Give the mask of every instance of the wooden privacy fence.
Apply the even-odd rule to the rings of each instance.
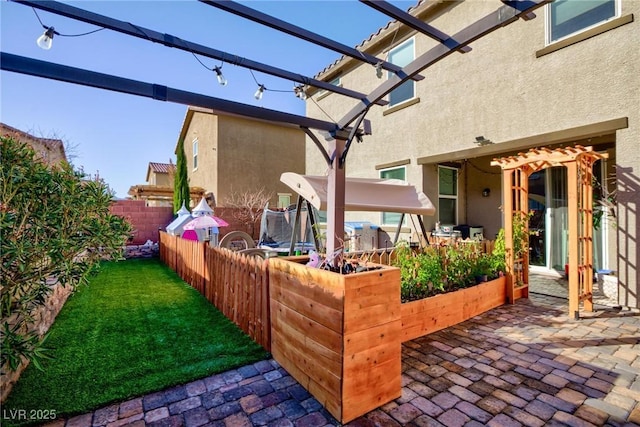
[[[185,281],[197,290],[227,317],[237,325],[255,341],[270,352],[270,325],[269,292],[267,261],[261,258],[247,256],[222,248],[211,247],[203,242],[195,242],[160,232],[160,256],[162,261]]]

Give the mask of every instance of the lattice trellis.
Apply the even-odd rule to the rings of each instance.
[[[543,148],[532,149],[525,153],[493,160],[490,165],[502,167],[503,173],[503,205],[506,257],[506,265],[508,281],[508,300],[512,303],[520,298],[528,297],[528,275],[529,263],[528,236],[528,179],[531,174],[549,167],[562,166],[567,168],[568,184],[569,287],[569,314],[579,318],[579,304],[583,300],[585,310],[592,311],[593,260],[593,206],[592,171],[593,165],[597,160],[607,158],[607,154],[594,152],[592,147],[575,146],[555,149]],[[514,248],[514,230],[524,236],[523,249]]]

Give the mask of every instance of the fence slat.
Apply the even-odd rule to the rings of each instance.
[[[212,304],[266,350],[270,352],[270,328],[268,262],[259,258],[236,253],[227,249],[211,247],[203,242],[193,242],[161,232],[159,242],[160,246],[159,251],[161,260],[188,284],[198,291]]]

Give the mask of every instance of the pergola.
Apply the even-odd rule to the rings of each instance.
[[[146,185],[135,185],[130,187],[128,194],[135,200],[162,201],[169,201],[173,202],[174,189],[170,186]],[[205,190],[200,187],[190,187],[190,200],[195,206],[205,194]]]
[[[419,73],[454,53],[470,52],[469,44],[519,19],[528,20],[535,18],[534,11],[552,0],[500,0],[501,5],[494,11],[452,35],[446,34],[406,12],[382,0],[359,0],[364,4],[373,8],[439,43],[402,68],[374,56],[232,1],[214,0],[200,0],[204,5],[215,7],[322,47],[327,48],[367,64],[378,66],[390,72],[391,76],[369,94],[365,94],[215,49],[113,18],[54,1],[10,0],[21,4],[167,46],[265,73],[304,85],[329,91],[358,100],[355,106],[336,122],[325,121],[239,103],[159,85],[33,59],[5,52],[0,53],[0,69],[9,71],[151,98],[158,100],[208,108],[220,112],[299,126],[319,148],[328,166],[327,253],[333,253],[340,248],[344,232],[346,158],[352,141],[370,133],[370,125],[364,118],[373,106],[386,104],[385,97],[408,79],[419,80],[423,78]],[[326,133],[326,147],[312,130]]]
[[[528,242],[514,242],[514,222],[519,222],[523,235],[528,238],[528,179],[531,174],[550,167],[566,167],[568,176],[568,225],[569,247],[569,314],[579,319],[579,305],[582,300],[586,311],[593,311],[593,193],[592,189],[593,165],[597,160],[607,158],[609,155],[595,152],[592,147],[576,146],[556,149],[542,148],[532,149],[525,153],[493,160],[490,165],[502,167],[503,173],[503,206],[507,275],[508,279],[507,294],[511,304],[519,298],[528,296],[528,281],[529,259]],[[514,243],[518,243],[520,247],[516,248]],[[516,252],[522,255],[516,257]]]

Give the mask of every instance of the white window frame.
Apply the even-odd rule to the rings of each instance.
[[[416,82],[410,79],[404,83],[393,91],[387,96],[387,101],[389,101],[387,108],[392,108],[403,104],[411,101],[416,98]],[[391,93],[392,93],[399,88],[410,83],[412,86],[412,96],[408,98],[394,104],[391,101]],[[410,43],[412,44],[412,59],[411,61],[415,60],[416,54],[415,37],[411,37],[393,48],[389,50],[388,56],[386,57],[390,58],[393,52],[401,49],[406,45]],[[387,71],[387,79],[392,76],[396,74],[391,71]],[[400,66],[403,67],[407,64]]]
[[[383,173],[396,170],[403,170],[404,179],[402,180],[406,183],[407,172],[407,168],[403,165],[404,166],[399,166],[382,169],[379,170],[379,175],[380,179],[392,179],[383,177]],[[401,213],[389,212],[381,212],[381,225],[392,226],[397,227],[398,223],[385,222],[385,214],[396,214],[401,215]],[[402,226],[407,226],[407,219],[405,214],[404,220],[403,218]]]
[[[193,169],[194,171],[198,169],[198,141],[199,143],[198,138],[193,139],[192,152]]]
[[[569,34],[554,40],[552,40],[551,29],[552,31],[552,4],[550,3],[546,5],[545,10],[545,44],[548,46],[568,38],[584,32],[601,25],[607,22],[617,18],[621,16],[621,0],[613,0],[615,10],[614,15],[608,18]]]
[[[291,198],[292,194],[290,193],[277,193],[278,199],[278,206],[276,206],[280,209],[287,208],[291,203]],[[280,202],[285,199],[283,198],[287,198],[288,202],[288,203],[284,205]]]
[[[459,197],[459,169],[453,167],[438,165],[438,221],[441,221],[440,215],[441,211],[440,206],[440,199],[446,199],[455,200],[455,213],[454,224],[450,224],[453,225],[458,225]],[[449,195],[441,194],[440,187],[440,169],[447,169],[455,171],[456,175],[456,195]],[[445,225],[451,225],[447,224]]]

